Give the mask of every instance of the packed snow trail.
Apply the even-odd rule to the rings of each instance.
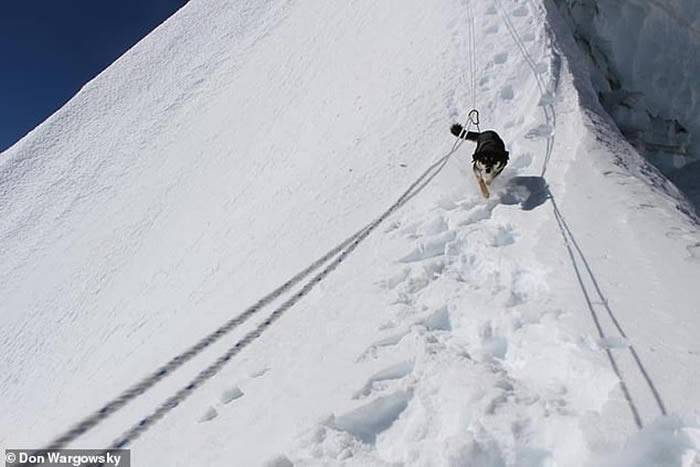
[[[414,0],[390,3],[191,2],[88,85],[60,111],[1,156],[0,171],[0,299],[4,324],[0,330],[1,445],[38,447],[230,317],[296,273],[393,201],[450,139],[448,125],[466,112],[471,96],[469,43],[471,15],[479,54],[477,90],[483,125],[504,134],[512,162],[498,180],[493,198],[483,202],[472,180],[467,145],[424,190],[390,218],[383,235],[371,235],[330,275],[225,368],[131,446],[135,465],[466,465],[694,465],[700,443],[697,415],[700,362],[697,277],[700,270],[700,236],[663,180],[626,144],[600,107],[570,33],[549,2],[502,0],[470,3],[444,0],[428,8]],[[74,447],[103,446],[154,409],[266,318],[254,317],[215,344],[82,438]],[[597,330],[581,288],[601,291],[600,303],[593,297],[604,339]],[[631,350],[635,351],[667,412],[665,417]],[[643,427],[640,431],[620,384],[622,378]],[[620,337],[606,305],[625,334]]]

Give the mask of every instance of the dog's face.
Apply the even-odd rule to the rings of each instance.
[[[474,161],[473,166],[475,172],[488,184],[503,170],[506,164],[501,159],[490,154],[484,154]]]

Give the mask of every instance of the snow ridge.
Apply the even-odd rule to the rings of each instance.
[[[674,188],[626,143],[598,101],[585,61],[569,29],[549,0],[441,0],[427,9],[423,0],[405,0],[399,8],[389,2],[193,1],[89,85],[71,104],[9,151],[0,168],[0,302],[4,323],[0,330],[1,443],[34,447],[74,422],[77,414],[93,412],[127,382],[149,374],[198,336],[206,335],[321,257],[324,263],[269,304],[275,318],[259,313],[239,325],[79,439],[80,445],[104,446],[147,414],[168,415],[129,444],[140,465],[246,465],[567,466],[695,466],[700,460],[698,275],[700,271],[700,234]],[[453,143],[448,128],[468,111],[474,93],[484,129],[495,128],[505,140],[512,159],[485,201],[473,182],[468,143],[420,177],[426,166]],[[381,221],[357,230],[379,212]],[[410,180],[418,183],[396,201]],[[235,344],[250,341],[237,355]]]

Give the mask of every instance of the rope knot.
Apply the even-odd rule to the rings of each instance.
[[[479,119],[479,112],[477,109],[473,109],[469,111],[468,115],[468,119],[473,125],[478,126],[480,122]]]

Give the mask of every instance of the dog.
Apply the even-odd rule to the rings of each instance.
[[[475,150],[472,157],[472,167],[481,189],[484,196],[488,198],[488,187],[493,181],[505,168],[509,160],[509,153],[505,148],[504,142],[496,132],[491,130],[480,132],[465,131],[462,125],[456,123],[451,126],[450,130],[453,135],[466,140],[473,141],[477,143]]]

